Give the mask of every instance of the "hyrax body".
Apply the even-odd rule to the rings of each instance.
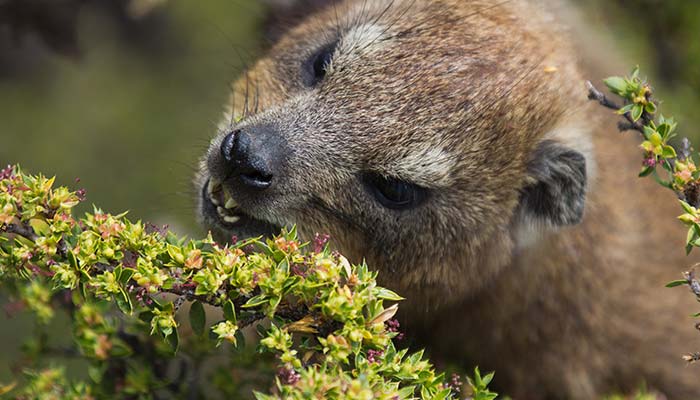
[[[426,346],[434,359],[496,371],[495,387],[517,399],[593,399],[609,393],[634,391],[643,384],[673,399],[700,398],[700,369],[683,366],[682,353],[699,347],[689,317],[695,304],[687,292],[663,287],[690,263],[684,256],[684,230],[673,221],[679,211],[673,196],[651,182],[636,180],[640,160],[637,137],[615,133],[614,117],[602,122],[594,117],[604,113],[588,104],[576,53],[556,19],[541,1],[451,0],[350,0],[309,2],[322,7],[285,33],[237,84],[224,122],[202,164],[200,213],[205,224],[222,238],[273,232],[294,223],[308,241],[317,231],[331,234],[333,245],[356,263],[365,258],[384,283],[409,299],[401,305],[409,337]]]

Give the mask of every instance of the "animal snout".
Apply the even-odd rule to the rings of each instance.
[[[277,168],[281,154],[279,139],[270,129],[262,128],[237,129],[230,133],[223,139],[220,149],[227,173],[232,179],[233,183],[249,189],[262,190],[270,188],[273,184],[279,172]]]

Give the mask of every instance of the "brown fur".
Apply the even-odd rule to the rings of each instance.
[[[316,232],[329,232],[336,247],[355,262],[365,260],[380,272],[381,281],[409,298],[401,307],[409,333],[436,358],[497,371],[495,386],[516,399],[591,399],[620,390],[633,391],[643,382],[673,399],[698,398],[700,369],[685,367],[679,355],[694,348],[692,325],[688,316],[695,304],[686,292],[662,287],[690,263],[683,253],[684,230],[673,221],[679,211],[672,196],[650,182],[635,180],[640,159],[635,136],[617,134],[612,117],[600,123],[593,115],[604,113],[588,104],[575,54],[563,30],[541,2],[480,0],[348,0],[324,9],[287,32],[236,85],[227,117],[204,162],[200,184],[211,176],[223,180],[226,175],[218,152],[223,136],[232,130],[267,126],[281,136],[287,152],[273,187],[260,196],[233,191],[242,214],[280,226],[296,223],[307,240]],[[572,227],[537,222],[521,206],[522,195],[535,181],[530,170],[537,147],[548,140],[585,155],[588,178],[584,222]],[[421,206],[407,211],[384,210],[368,193],[357,174],[372,171],[407,180],[431,190],[429,199]],[[305,87],[300,76],[304,60],[339,34],[344,38],[326,79],[315,87]],[[202,216],[206,224],[224,238],[246,229],[224,228],[210,216]],[[232,125],[233,115],[246,117]]]

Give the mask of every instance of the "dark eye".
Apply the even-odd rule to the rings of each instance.
[[[322,81],[325,77],[327,73],[337,46],[337,42],[322,48],[308,59],[305,66],[304,81],[307,86],[313,86]]]
[[[403,210],[417,206],[425,199],[427,193],[426,189],[408,182],[375,174],[367,174],[364,179],[370,191],[375,197],[380,204],[387,208],[399,210]]]

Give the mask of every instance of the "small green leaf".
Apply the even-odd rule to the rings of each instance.
[[[388,289],[384,288],[379,288],[377,295],[378,298],[390,301],[400,301],[405,299],[396,293]]]
[[[614,93],[619,95],[623,93],[627,90],[627,83],[624,78],[618,77],[610,77],[603,81],[606,86]]]
[[[655,103],[651,101],[645,106],[645,111],[650,114],[655,114],[657,110],[657,107]]]
[[[671,146],[667,145],[663,147],[662,153],[662,157],[667,159],[676,158],[677,156],[675,149]]]
[[[631,117],[634,122],[638,121],[642,116],[644,111],[644,107],[640,105],[634,105],[634,106],[631,111]]]
[[[67,254],[68,257],[67,257],[72,268],[76,270],[78,269],[78,263],[76,258],[73,252],[72,251],[68,251]]]
[[[36,234],[42,236],[46,236],[50,234],[51,230],[49,224],[43,220],[42,219],[34,218],[29,221],[29,223],[33,229]]]
[[[256,391],[253,391],[253,394],[256,400],[275,400],[278,398],[277,397],[270,395],[264,394],[260,392]]]
[[[225,303],[223,308],[224,314],[225,319],[235,324],[237,323],[237,320],[235,311],[235,307],[232,301],[230,300]]]
[[[121,284],[126,286],[131,279],[131,278],[136,271],[134,269],[128,268],[124,268],[121,272],[118,278],[118,279]]]
[[[668,288],[671,288],[683,285],[687,285],[688,283],[688,281],[684,279],[680,280],[675,280],[666,284],[665,286]]]
[[[686,254],[687,255],[689,255],[692,251],[694,247],[692,244],[687,244],[685,248]]]
[[[637,65],[631,72],[631,79],[638,79],[640,71],[640,67]]]
[[[695,208],[693,207],[688,203],[682,200],[680,200],[681,205],[684,210],[686,213],[694,215],[697,212]]]
[[[192,329],[196,335],[201,335],[205,332],[206,314],[204,308],[201,302],[195,300],[191,305],[189,313],[189,318]]]
[[[617,111],[617,114],[622,115],[623,115],[629,112],[633,109],[635,105],[633,104],[628,104]]]
[[[127,315],[131,315],[133,311],[133,305],[130,297],[128,293],[124,289],[120,289],[119,293],[114,296],[118,307],[123,313]]]
[[[644,126],[643,129],[645,138],[648,140],[650,140],[651,136],[656,132],[653,127],[648,126]],[[663,135],[659,130],[659,132],[663,137]]]
[[[491,372],[484,377],[482,379],[484,385],[487,386],[491,383],[495,374],[495,372]]]
[[[265,295],[260,294],[262,295],[259,295],[255,296],[246,302],[242,307],[245,308],[251,308],[259,306],[267,302],[268,300]]]
[[[170,345],[173,353],[177,353],[177,352],[179,348],[179,333],[177,329],[173,329],[172,333],[167,336],[166,339]]]
[[[643,167],[641,171],[638,176],[641,178],[641,177],[645,177],[650,175],[650,174],[654,172],[654,167]]]

